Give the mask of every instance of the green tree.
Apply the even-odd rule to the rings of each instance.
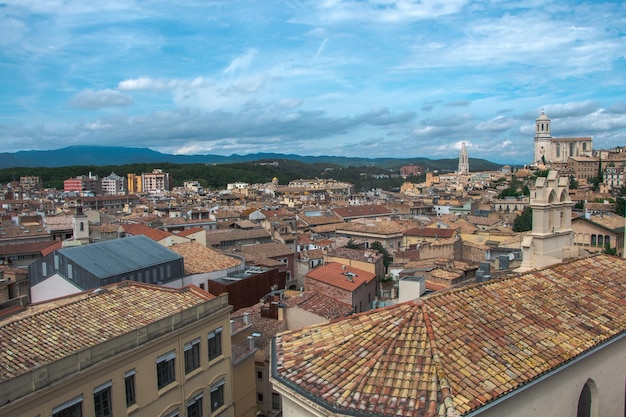
[[[385,249],[381,242],[378,241],[374,241],[370,246],[370,248],[382,254],[383,256],[383,262],[385,270],[386,271],[391,262],[392,258],[388,251]]]
[[[350,239],[344,246],[345,248],[354,249],[359,249],[359,246],[355,243],[354,239]]]
[[[573,190],[578,188],[579,185],[576,179],[572,174],[569,178],[569,189]]]
[[[532,230],[532,210],[530,207],[526,207],[521,214],[516,217],[513,223],[513,232],[521,232],[528,231]]]
[[[620,189],[617,197],[616,198],[615,213],[621,216],[626,216],[626,186],[623,185]]]

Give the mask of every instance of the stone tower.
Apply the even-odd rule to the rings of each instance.
[[[89,229],[89,225],[88,216],[84,214],[82,210],[82,206],[77,206],[76,213],[73,217],[73,240],[78,241],[82,243],[89,243],[89,236],[90,234]]]
[[[576,256],[578,252],[573,245],[573,232],[571,226],[571,217],[573,204],[569,196],[568,177],[560,177],[556,171],[551,170],[546,177],[537,178],[535,185],[531,190],[530,206],[532,210],[532,232],[525,237],[522,243],[522,264],[518,271],[522,272],[532,269],[544,267],[561,262],[565,259]]]
[[[550,126],[551,120],[542,109],[541,115],[536,120],[534,142],[534,162],[545,163],[553,159],[552,150],[552,140]]]
[[[468,174],[469,172],[469,164],[468,155],[465,143],[463,141],[461,148],[459,157],[458,172],[460,174]]]

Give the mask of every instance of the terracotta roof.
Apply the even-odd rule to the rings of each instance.
[[[269,258],[286,256],[294,254],[294,251],[286,245],[282,243],[278,242],[269,242],[265,243],[261,243],[252,245],[243,245],[241,248],[241,252],[253,255],[257,257],[267,257]]]
[[[279,332],[286,330],[286,324],[284,320],[278,320],[261,315],[261,304],[257,304],[250,307],[240,309],[231,314],[231,318],[243,317],[245,313],[248,313],[250,322],[252,326],[252,332],[260,333],[260,336],[254,338],[255,347],[262,349],[267,349],[272,338]]]
[[[48,241],[23,243],[9,244],[0,245],[0,256],[5,255],[25,254],[30,253],[41,253],[52,246],[56,245],[57,241],[47,240]]]
[[[334,408],[334,412],[356,412],[389,416],[407,416],[466,415],[550,372],[626,331],[626,274],[626,260],[604,254],[564,263],[522,275],[432,294],[422,299],[355,315],[335,322],[283,333],[276,337],[275,379],[288,387],[295,387],[314,401]]]
[[[121,283],[103,287],[103,291],[83,293],[68,297],[69,302],[56,304],[50,309],[28,309],[17,316],[0,321],[0,382],[23,374],[39,366],[47,364],[108,340],[115,338],[205,302],[216,297],[194,287],[175,289],[154,285],[126,281]]]
[[[387,235],[403,233],[406,229],[406,227],[394,221],[373,221],[375,222],[365,223],[353,222],[343,223],[335,230],[339,232],[343,231],[348,232],[367,233],[383,235]],[[319,231],[316,227],[314,230]]]
[[[404,232],[404,235],[409,236],[423,237],[434,238],[448,239],[454,237],[456,233],[456,229],[436,228],[414,228]]]
[[[382,253],[372,250],[368,250],[354,249],[342,247],[338,247],[327,253],[328,256],[339,258],[355,260],[374,263],[383,257]]]
[[[332,320],[348,316],[353,312],[352,306],[341,302],[324,294],[316,292],[303,292],[300,295],[286,299],[283,303],[288,307],[296,307],[315,314],[328,320]]]
[[[352,291],[369,282],[376,277],[376,274],[334,262],[332,262],[316,268],[308,272],[305,277],[331,285],[348,291]]]
[[[204,229],[200,227],[193,227],[193,228],[182,230],[175,233],[176,235],[186,237],[193,234],[201,232],[205,232],[205,229]]]
[[[185,242],[170,246],[167,248],[184,257],[184,267],[186,275],[214,272],[226,270],[240,265],[241,261],[232,257],[222,254],[199,243],[195,242]]]
[[[585,221],[589,221],[600,226],[613,231],[623,231],[625,226],[625,218],[616,214],[608,212],[610,213],[604,213],[600,215],[592,215],[590,219],[582,217],[580,218]]]
[[[392,214],[390,210],[386,207],[382,205],[362,205],[364,206],[359,206],[341,207],[335,208],[334,211],[338,216],[344,219],[351,218],[365,217],[380,216],[387,216]]]
[[[149,238],[153,240],[158,242],[167,238],[173,235],[171,232],[164,231],[159,229],[152,228],[143,224],[125,224],[121,226],[125,233],[133,236],[144,235]]]
[[[259,238],[268,238],[270,235],[268,231],[259,227],[258,229],[233,229],[211,230],[206,230],[206,236],[207,246],[218,245],[223,241],[234,240],[232,241]]]

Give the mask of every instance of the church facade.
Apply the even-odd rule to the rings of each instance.
[[[570,157],[592,156],[592,137],[555,138],[551,136],[551,119],[542,111],[541,115],[536,120],[534,142],[534,159],[535,163],[544,165],[554,163],[567,163]]]

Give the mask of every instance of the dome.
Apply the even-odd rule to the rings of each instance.
[[[539,121],[543,120],[547,121],[550,121],[550,118],[546,115],[544,111],[542,111],[541,115],[535,120]]]

